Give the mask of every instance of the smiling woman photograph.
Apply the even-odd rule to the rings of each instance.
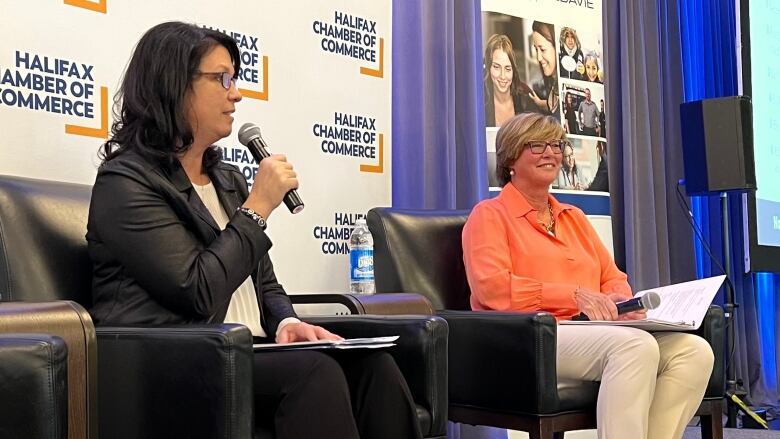
[[[534,113],[523,113],[505,122],[496,137],[496,172],[503,188],[498,196],[480,202],[471,212],[462,233],[463,254],[468,282],[471,289],[471,307],[475,310],[549,312],[561,321],[583,312],[592,320],[643,319],[645,314],[639,311],[618,316],[615,302],[633,297],[626,275],[619,269],[582,210],[574,206],[559,202],[548,190],[560,171],[563,154],[569,144],[562,126],[555,118]],[[592,325],[557,325],[556,366],[558,379],[600,381],[596,413],[599,438],[680,439],[686,426],[698,408],[713,367],[713,353],[708,342],[695,334],[678,332],[651,333],[632,327]]]
[[[560,32],[559,45],[560,78],[581,79],[581,75],[577,68],[584,65],[584,56],[581,48],[581,44],[575,29],[568,27],[563,27]]]
[[[565,141],[567,142],[562,142],[562,156],[560,172],[554,184],[558,189],[581,190],[588,186],[583,180],[582,170],[577,166],[574,148],[571,142]]]
[[[508,36],[501,34],[493,34],[486,43],[483,62],[483,74],[485,113],[486,127],[500,126],[507,119],[523,111],[522,94],[517,63],[512,43]]]
[[[538,21],[534,21],[532,25],[531,42],[534,54],[540,70],[542,81],[533,85],[533,89],[529,94],[539,113],[551,115],[560,121],[560,116],[558,108],[559,104],[558,77],[558,67],[557,63],[558,59],[555,49],[555,35],[553,25],[548,23]]]
[[[240,52],[234,40],[222,33],[180,22],[166,22],[147,30],[135,47],[116,98],[116,120],[101,152],[102,160],[93,188],[86,237],[93,268],[93,307],[89,310],[96,325],[183,325],[203,323],[236,323],[246,325],[258,342],[282,343],[341,338],[320,327],[299,321],[285,290],[276,278],[269,254],[272,243],[266,232],[267,222],[289,190],[299,187],[296,172],[285,156],[276,154],[260,161],[251,191],[238,167],[223,162],[215,144],[232,133],[233,114],[242,97],[235,80],[240,69]],[[274,433],[277,439],[309,438],[421,438],[411,393],[391,356],[384,351],[334,357],[315,350],[255,353],[253,375],[255,426]]]
[[[585,57],[584,67],[585,69],[585,73],[582,79],[591,82],[598,83],[602,83],[602,79],[603,73],[600,68],[597,54],[593,52],[589,52]]]

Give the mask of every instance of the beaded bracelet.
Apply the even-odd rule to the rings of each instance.
[[[255,222],[260,226],[262,230],[265,230],[267,226],[266,220],[260,215],[253,210],[245,207],[238,207],[237,210],[248,217]]]

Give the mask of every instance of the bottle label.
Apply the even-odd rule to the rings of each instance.
[[[353,249],[350,253],[351,281],[370,281],[374,279],[373,249]]]

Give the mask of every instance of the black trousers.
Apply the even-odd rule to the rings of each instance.
[[[413,400],[405,380],[392,357],[388,353],[366,349],[326,352],[311,350],[255,353],[254,360],[254,387],[256,426],[257,431],[274,431],[276,439],[312,439],[316,438],[351,439],[414,439],[422,437]]]

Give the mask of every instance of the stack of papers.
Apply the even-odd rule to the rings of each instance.
[[[374,349],[394,346],[399,336],[386,336],[382,337],[356,338],[335,341],[325,340],[302,342],[296,342],[283,344],[271,343],[253,344],[254,351],[258,351],[262,350],[267,351],[297,350],[318,349],[356,349],[363,348]]]
[[[611,321],[561,321],[560,324],[573,325],[600,325],[629,326],[654,331],[666,331],[695,330],[699,328],[714,297],[727,276],[721,275],[713,277],[671,285],[638,292],[635,297],[643,295],[650,291],[656,292],[661,298],[660,305],[655,309],[647,311],[647,319],[643,320]]]

